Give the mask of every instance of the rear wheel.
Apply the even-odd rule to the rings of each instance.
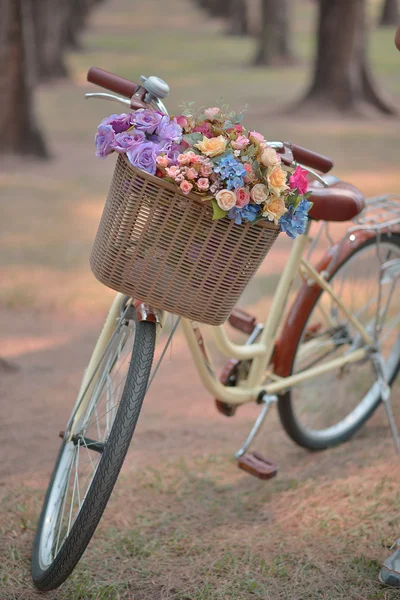
[[[280,419],[288,435],[299,445],[312,450],[321,450],[342,443],[351,437],[375,411],[381,400],[381,391],[370,357],[359,362],[350,364],[312,379],[294,387],[279,399],[278,406]],[[382,235],[378,245],[376,238],[372,238],[349,255],[330,277],[330,282],[335,292],[351,312],[357,316],[369,333],[373,333],[377,317],[380,324],[378,339],[379,348],[383,356],[387,380],[391,386],[400,370],[400,284],[399,261],[380,279],[381,262],[400,260],[400,235]],[[293,374],[341,356],[363,346],[363,341],[340,308],[325,291],[321,292],[304,322],[302,333],[296,344],[297,348],[292,367]],[[380,292],[380,309],[378,317],[378,301]]]
[[[135,311],[128,307],[118,321],[116,329],[96,370],[96,382],[88,388],[74,408],[64,438],[45,499],[35,538],[32,560],[32,575],[35,586],[43,592],[58,587],[71,573],[84,552],[100,520],[117,479],[129,446],[139,415],[146,391],[153,358],[155,342],[155,323],[137,322]]]

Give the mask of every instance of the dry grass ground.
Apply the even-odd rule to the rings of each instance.
[[[158,74],[171,84],[171,110],[177,113],[180,102],[194,100],[213,105],[223,98],[236,107],[249,103],[247,122],[273,139],[290,139],[335,157],[338,175],[357,183],[365,193],[400,192],[400,153],[398,120],[374,117],[370,121],[325,118],[323,114],[310,121],[282,113],[282,107],[296,99],[306,87],[311,53],[312,5],[296,9],[294,42],[299,58],[298,66],[277,72],[248,68],[253,41],[221,36],[221,23],[208,21],[188,0],[145,1],[108,0],[93,17],[83,52],[68,59],[73,80],[40,90],[39,111],[54,156],[51,162],[5,160],[0,167],[1,206],[0,303],[1,355],[16,364],[19,370],[0,374],[2,460],[0,464],[0,600],[32,600],[38,597],[30,583],[30,550],[41,502],[58,444],[57,434],[65,422],[112,293],[93,280],[88,268],[88,256],[114,163],[94,159],[93,134],[100,119],[118,106],[83,101],[86,71],[92,63],[135,80],[140,74]],[[399,471],[382,408],[352,442],[324,453],[310,454],[294,446],[281,430],[276,414],[272,414],[256,447],[281,464],[278,478],[264,484],[238,471],[231,456],[249,430],[257,408],[245,407],[230,421],[218,414],[201,386],[179,335],[175,340],[171,360],[164,365],[147,398],[125,469],[95,538],[73,576],[59,591],[46,595],[49,600],[307,600],[394,600],[399,594],[381,587],[377,581],[378,569],[400,527]],[[373,31],[370,52],[379,81],[400,99],[399,56],[395,51],[392,31]],[[242,301],[263,316],[291,244],[283,239]],[[394,392],[396,415],[400,418],[398,386]]]

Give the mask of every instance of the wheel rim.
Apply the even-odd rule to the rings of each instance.
[[[136,331],[135,320],[124,321],[119,324],[98,366],[96,383],[93,387],[86,411],[72,435],[71,441],[63,441],[53,482],[45,510],[41,532],[38,557],[41,569],[45,570],[50,566],[60,551],[82,509],[89,490],[98,469],[102,454],[98,451],[105,448],[119,407],[129,366],[129,359],[131,355]],[[73,414],[77,412],[82,400],[74,409]],[[102,446],[96,445],[92,442],[99,442]]]
[[[300,429],[317,441],[326,441],[344,434],[371,411],[380,397],[381,392],[371,360],[370,358],[326,374],[292,389],[291,394],[294,415]],[[384,359],[387,379],[392,380],[400,360],[400,300],[399,296],[400,278],[389,277],[380,285],[379,280],[380,258],[384,262],[400,258],[400,247],[392,241],[380,242],[378,256],[376,244],[369,244],[356,253],[339,269],[331,281],[334,290],[372,335],[376,321],[379,289],[381,289],[380,310],[381,331],[378,337],[378,343]],[[295,360],[293,373],[299,372],[312,365],[316,365],[340,356],[364,345],[359,336],[343,313],[335,307],[328,295],[323,292],[312,310],[301,339],[300,347]]]

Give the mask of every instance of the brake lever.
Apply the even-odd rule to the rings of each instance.
[[[99,99],[112,101],[120,103],[131,108],[131,101],[127,99],[112,94],[104,93],[86,93],[85,95],[85,99],[95,98]]]

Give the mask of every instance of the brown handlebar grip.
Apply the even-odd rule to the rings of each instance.
[[[303,147],[295,145],[296,144],[289,143],[289,146],[293,152],[293,156],[296,161],[316,170],[320,171],[323,173],[327,173],[333,168],[334,164],[330,158],[309,150]]]
[[[87,79],[89,82],[114,92],[130,99],[135,93],[140,86],[136,83],[122,77],[113,74],[97,67],[91,67],[87,74]]]

